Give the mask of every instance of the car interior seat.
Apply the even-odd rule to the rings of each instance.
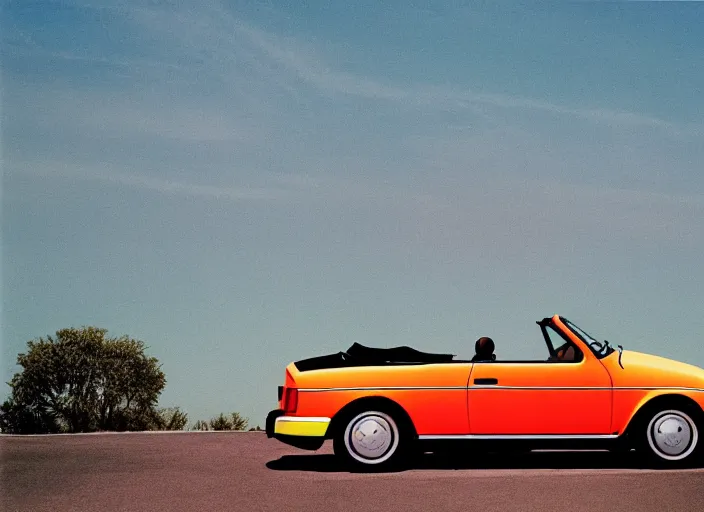
[[[496,361],[496,356],[494,353],[495,345],[492,339],[488,337],[481,337],[476,341],[475,346],[475,355],[472,359],[472,361]]]

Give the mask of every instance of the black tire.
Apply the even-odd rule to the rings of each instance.
[[[356,409],[346,414],[339,423],[333,438],[333,447],[335,455],[340,459],[345,466],[355,470],[374,471],[381,471],[402,469],[408,461],[408,457],[412,451],[412,439],[406,422],[396,413],[392,413],[379,407],[372,407],[368,409]]]
[[[644,462],[652,467],[667,469],[695,467],[701,465],[704,452],[704,446],[702,412],[694,407],[679,405],[666,405],[651,409],[644,413],[636,426],[636,451]]]

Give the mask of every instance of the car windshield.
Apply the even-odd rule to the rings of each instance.
[[[560,317],[563,323],[579,337],[582,341],[588,345],[591,350],[597,357],[602,358],[614,352],[616,350],[609,345],[608,341],[599,341],[567,319]]]

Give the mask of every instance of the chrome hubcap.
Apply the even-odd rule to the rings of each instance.
[[[396,449],[399,440],[398,429],[392,418],[384,413],[378,412],[366,412],[357,416],[348,424],[345,434],[345,444],[351,456],[360,461],[368,464],[380,463],[388,459]]]
[[[661,457],[668,460],[679,460],[683,459],[693,452],[698,440],[698,431],[692,419],[687,415],[679,411],[664,411],[653,418],[648,427],[648,440],[652,449]]]

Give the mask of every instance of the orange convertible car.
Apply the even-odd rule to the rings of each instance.
[[[598,446],[616,450],[635,450],[663,467],[701,463],[704,444],[698,435],[704,428],[704,370],[696,366],[611,346],[607,341],[598,341],[566,319],[557,315],[538,322],[550,356],[543,360],[500,360],[493,353],[493,342],[477,343],[478,353],[471,361],[455,360],[453,355],[424,353],[408,347],[370,348],[355,344],[345,352],[302,360],[287,365],[284,385],[279,387],[279,408],[269,413],[266,424],[267,435],[299,448],[317,450],[326,439],[332,439],[335,454],[353,466],[381,468],[407,460],[410,454],[433,450],[439,443],[456,448],[458,443],[499,442],[520,445],[522,449],[556,447],[585,448]]]

